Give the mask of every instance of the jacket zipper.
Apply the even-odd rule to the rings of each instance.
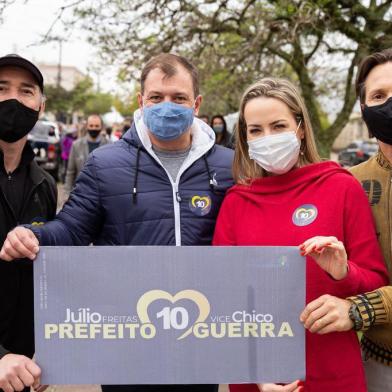
[[[173,202],[174,208],[175,234],[175,246],[181,246],[181,227],[180,204],[182,201],[181,195],[179,189],[179,184],[181,176],[186,170],[202,156],[209,151],[209,149],[196,155],[189,160],[189,154],[180,169],[177,175],[176,181],[174,182],[170,174],[162,164],[152,149],[146,149],[148,154],[154,158],[157,162],[165,171],[172,187]]]
[[[189,168],[199,159],[206,153],[210,150],[209,149],[199,153],[190,159],[189,158],[189,154],[183,163],[177,175],[176,182],[174,183],[172,182],[171,177],[169,177],[172,183],[173,188],[173,192],[175,196],[174,202],[175,222],[175,232],[176,246],[181,246],[182,242],[181,235],[181,223],[180,208],[180,204],[182,200],[181,195],[179,191],[179,185],[182,174]]]
[[[23,217],[24,214],[31,198],[34,193],[39,186],[43,183],[44,179],[42,179],[39,183],[35,184],[31,189],[28,195],[24,201],[21,212],[19,217],[16,217],[15,213],[12,208],[8,200],[5,195],[4,193],[3,196],[7,206],[11,213],[15,223],[16,223],[16,227],[20,225],[19,219],[17,218]],[[8,172],[8,181],[12,181],[12,174]]]
[[[12,208],[11,205],[8,200],[6,196],[3,192],[0,192],[1,193],[3,197],[7,207],[11,213],[12,216],[16,225],[20,225],[19,224],[17,217],[16,218],[15,213]],[[11,172],[8,172],[7,175],[8,176],[7,179],[9,182],[12,181],[12,176]]]
[[[30,200],[32,196],[35,192],[38,187],[44,182],[44,179],[41,179],[41,181],[33,186],[30,191],[28,195],[25,200],[25,202],[23,205],[20,216],[23,217]],[[19,223],[18,224],[19,226]]]
[[[179,192],[178,182],[174,182],[170,174],[162,164],[152,149],[146,151],[150,154],[164,170],[170,182],[172,188],[172,192],[174,211],[175,233],[175,246],[181,246],[181,238],[180,215],[180,210],[181,196]],[[180,175],[179,177],[180,171],[177,176],[177,181],[179,181]],[[180,170],[181,172],[181,167]]]
[[[192,147],[188,156],[183,163],[177,175],[175,183],[172,179],[169,173],[166,169],[162,164],[159,159],[154,152],[152,148],[145,145],[143,141],[143,137],[139,135],[139,131],[136,123],[136,131],[140,138],[141,143],[149,155],[153,157],[158,164],[164,169],[168,177],[172,187],[172,193],[174,209],[175,227],[175,242],[176,246],[181,246],[181,229],[180,204],[182,201],[181,194],[179,190],[179,184],[181,176],[188,168],[205,154],[213,147],[213,143],[207,148],[203,147],[202,151],[198,151],[198,153],[192,156],[191,155]]]

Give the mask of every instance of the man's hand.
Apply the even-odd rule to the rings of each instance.
[[[34,260],[39,250],[39,243],[32,231],[26,228],[22,227],[17,227],[9,232],[4,243],[2,248],[0,252],[0,259],[7,261],[11,261],[15,259],[22,258],[28,258]]]
[[[336,332],[348,331],[354,327],[353,321],[349,317],[349,310],[351,305],[351,301],[328,295],[324,295],[308,304],[300,316],[300,320],[304,325],[304,327],[313,333],[324,334]]]
[[[273,384],[258,384],[258,389],[259,387],[260,392],[300,392],[304,390],[304,386],[303,388],[304,383],[298,380],[290,384],[285,385]]]
[[[29,358],[21,355],[11,354],[5,354],[0,361],[0,388],[5,392],[21,391],[26,387],[32,387],[35,389],[41,388],[40,381],[41,369]]]

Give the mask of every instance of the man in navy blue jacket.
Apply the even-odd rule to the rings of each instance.
[[[138,97],[140,109],[135,112],[133,125],[119,142],[96,149],[90,156],[78,179],[69,199],[56,219],[39,228],[18,227],[9,233],[0,253],[0,258],[7,260],[24,257],[35,258],[40,245],[151,245],[210,245],[218,212],[226,190],[232,185],[231,166],[233,151],[215,144],[214,131],[197,117],[202,100],[199,90],[197,69],[184,58],[171,54],[162,54],[148,61],[142,72],[141,79],[141,92]],[[120,391],[210,392],[218,390],[216,385],[189,385],[141,386],[103,386],[103,392]]]

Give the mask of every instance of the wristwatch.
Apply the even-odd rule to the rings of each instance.
[[[358,308],[357,304],[353,303],[352,303],[349,309],[349,316],[350,320],[352,320],[354,324],[354,328],[352,328],[356,331],[360,331],[362,329],[363,325],[363,321],[359,311]]]

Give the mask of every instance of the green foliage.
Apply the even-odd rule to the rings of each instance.
[[[70,117],[73,112],[77,112],[81,114],[88,115],[93,113],[102,114],[109,112],[112,106],[124,107],[123,113],[120,111],[123,115],[128,115],[132,114],[135,106],[134,102],[131,104],[122,101],[120,97],[115,97],[108,93],[99,93],[94,91],[92,79],[88,77],[77,83],[75,87],[70,92],[61,87],[53,86],[49,85],[45,87],[46,105],[46,111],[54,113],[57,118]],[[128,111],[124,108],[128,107]]]
[[[143,66],[150,57],[162,52],[173,52],[181,54],[193,61],[200,68],[201,88],[205,97],[203,113],[227,112],[236,110],[240,97],[246,86],[258,78],[268,75],[286,76],[296,82],[300,87],[315,130],[316,138],[323,151],[328,151],[334,140],[348,120],[356,100],[353,87],[356,67],[361,59],[369,53],[392,45],[391,1],[343,0],[243,0],[163,0],[148,2],[144,0],[81,0],[75,10],[75,21],[88,31],[90,40],[100,51],[102,59],[119,64],[121,68],[120,80],[137,80]],[[343,103],[333,122],[329,124],[320,103],[320,97],[332,96]]]
[[[131,117],[133,114],[136,109],[137,111],[138,105],[137,98],[137,94],[135,93],[125,98],[125,99],[118,96],[115,96],[113,100],[113,105],[116,110],[124,117]]]
[[[61,87],[51,86],[53,85],[49,85],[45,87],[46,107],[46,111],[56,113],[54,114],[61,113],[68,113],[71,108],[71,93]]]
[[[87,103],[92,97],[93,93],[92,88],[93,90],[93,82],[90,77],[86,77],[80,81],[76,84],[74,88],[71,92],[71,111],[84,111],[85,107]]]
[[[107,93],[94,93],[96,94],[91,94],[85,103],[83,111],[86,115],[95,113],[102,114],[106,113],[110,111],[113,104],[114,99],[112,95]]]

